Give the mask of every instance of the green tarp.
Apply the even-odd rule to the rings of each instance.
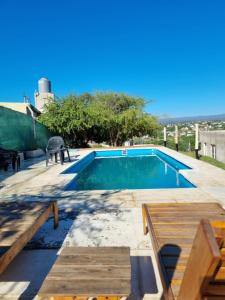
[[[22,113],[6,108],[0,106],[0,148],[11,150],[15,150],[22,151],[38,149],[38,148],[45,149],[49,138],[51,135],[50,131],[43,125],[32,118],[32,117]]]

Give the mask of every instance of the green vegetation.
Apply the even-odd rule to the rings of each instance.
[[[225,170],[225,163],[220,162],[212,158],[207,156],[202,156],[201,154],[200,159],[202,161],[204,161],[208,163],[217,167]],[[195,152],[181,152],[184,154],[192,157],[195,158]]]
[[[161,131],[163,130],[161,129],[162,130],[157,130],[156,135],[152,137],[143,139],[144,138],[134,138],[135,144],[149,144],[160,145],[164,145],[163,137]],[[192,151],[194,150],[194,146],[195,140],[194,136],[183,136],[179,137],[179,151]],[[175,142],[173,137],[168,137],[167,140],[167,147],[171,149],[176,150]]]
[[[220,168],[225,169],[225,163],[220,162],[210,157],[205,156],[201,156],[200,160],[201,158],[201,160],[213,165]]]
[[[70,146],[87,146],[90,141],[94,141],[96,143],[100,143],[104,142],[113,146],[121,146],[125,141],[134,137],[140,137],[146,135],[152,136],[156,134],[156,131],[159,127],[156,118],[144,112],[144,107],[146,103],[143,98],[135,97],[120,93],[100,93],[90,94],[86,93],[78,96],[71,95],[64,98],[57,102],[52,102],[47,105],[43,114],[39,117],[39,121],[48,127],[52,131],[62,136]]]
[[[193,151],[182,151],[180,152],[188,156],[195,158],[195,152]]]
[[[188,136],[182,136],[184,137],[179,137],[178,146],[179,144],[179,151],[185,151],[194,150],[194,136],[186,137]],[[173,137],[169,137],[167,140],[167,147],[172,149],[175,150],[176,148],[175,144],[174,139]],[[163,145],[163,143],[164,143],[162,138],[159,139],[151,142],[154,144]]]

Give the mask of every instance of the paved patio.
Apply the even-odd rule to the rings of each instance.
[[[34,299],[44,278],[54,262],[61,247],[68,246],[127,246],[131,247],[132,263],[132,280],[133,296],[129,299],[160,299],[162,289],[149,236],[144,236],[142,230],[141,204],[149,202],[184,202],[188,201],[195,202],[213,202],[217,201],[225,206],[225,171],[205,163],[163,147],[159,147],[161,150],[193,168],[181,171],[184,176],[198,187],[194,189],[179,189],[106,191],[64,191],[65,185],[75,176],[71,174],[59,174],[76,161],[86,155],[90,150],[79,151],[79,157],[76,152],[72,153],[73,162],[62,165],[54,163],[47,168],[43,159],[23,162],[23,170],[15,174],[8,170],[7,174],[0,172],[0,200],[23,200],[28,201],[32,200],[45,201],[51,199],[58,200],[60,212],[60,224],[58,229],[54,231],[50,220],[42,227],[33,239],[15,260],[0,278],[0,299]]]

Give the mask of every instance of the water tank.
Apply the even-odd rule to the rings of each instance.
[[[41,78],[38,82],[38,89],[39,93],[51,93],[51,82],[46,78]]]

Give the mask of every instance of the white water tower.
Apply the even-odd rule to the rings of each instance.
[[[39,79],[38,82],[38,92],[36,92],[34,93],[35,103],[36,108],[41,112],[43,111],[45,104],[46,104],[50,101],[54,101],[54,95],[51,90],[51,83],[48,79],[43,77],[44,78]]]
[[[43,77],[44,78],[39,79],[38,82],[38,92],[41,93],[51,93],[51,83],[48,79]]]

